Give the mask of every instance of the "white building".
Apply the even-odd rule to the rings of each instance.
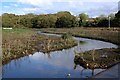
[[[13,28],[2,28],[5,29],[9,29],[9,30]]]

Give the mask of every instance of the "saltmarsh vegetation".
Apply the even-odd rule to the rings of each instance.
[[[73,28],[53,28],[41,29],[42,31],[50,33],[62,34],[69,33],[70,32],[73,36],[80,37],[90,38],[102,40],[107,41],[120,45],[120,43],[119,39],[120,41],[119,36],[120,28],[84,28],[77,27]]]
[[[74,61],[77,66],[78,64],[84,67],[84,68],[88,68],[92,69],[97,68],[107,68],[114,64],[118,62],[120,62],[120,41],[119,36],[120,28],[82,28],[76,27],[78,28],[66,28],[62,29],[62,28],[57,29],[59,28],[41,29],[45,32],[52,33],[60,34],[64,34],[70,32],[71,32],[72,35],[78,37],[82,37],[95,39],[102,40],[114,43],[118,45],[118,48],[116,49],[110,49],[112,48],[108,49],[94,50],[92,50],[87,52],[83,52],[78,55],[76,55]],[[80,43],[84,43],[82,42],[80,41]]]
[[[65,49],[70,48],[77,45],[77,41],[76,41],[72,38],[73,37],[68,34],[64,34],[60,37],[54,36],[47,36],[47,38],[43,40],[47,40],[43,42],[45,42],[43,46],[42,44],[43,50],[42,48],[42,52],[46,52],[44,53],[57,50],[60,50],[64,48]]]
[[[87,43],[86,41],[79,41],[80,44],[83,45]]]
[[[2,33],[2,50],[3,56],[2,60],[3,64],[5,64],[12,60],[12,59],[16,59],[21,57],[26,56],[30,54],[32,54],[37,51],[46,52],[44,53],[56,50],[59,50],[65,48],[69,48],[73,46],[77,45],[77,42],[71,38],[68,39],[68,38],[65,39],[61,37],[49,36],[41,35],[36,33],[36,30],[28,28],[14,28],[11,30],[3,30]]]
[[[25,55],[27,55],[33,51],[34,51],[35,48],[34,48],[36,40],[35,37],[36,39],[36,35],[32,30],[26,29],[22,29],[18,28],[20,29],[14,28],[16,29],[8,30],[3,30],[2,33],[2,44],[3,60],[2,58],[3,64],[8,62],[13,59],[16,59]]]
[[[104,69],[108,68],[117,63],[120,62],[120,55],[119,53],[118,55],[119,51],[118,49],[114,50],[116,49],[106,49],[108,48],[104,49],[92,50],[80,53],[75,54],[74,63],[77,65],[79,65],[85,68],[93,69],[100,68]]]

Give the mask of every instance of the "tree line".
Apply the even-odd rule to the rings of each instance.
[[[111,27],[120,27],[120,11],[119,11],[114,15],[115,14],[110,14],[107,18],[106,16],[102,15],[98,17],[94,18],[89,18],[89,16],[87,14],[83,13],[79,14],[79,16],[75,16],[71,14],[71,13],[67,11],[62,11],[64,12],[60,12],[53,14],[44,14],[36,15],[31,13],[24,15],[20,15],[10,14],[6,13],[2,14],[2,26],[5,27],[21,27],[36,28],[64,28],[79,27],[108,27],[109,18],[108,17],[110,17],[110,23]]]

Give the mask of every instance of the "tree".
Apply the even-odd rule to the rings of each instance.
[[[55,24],[57,20],[57,16],[53,14],[49,14],[47,15],[48,19],[46,20],[48,20],[50,24],[49,25],[50,28],[53,28],[57,26]]]
[[[116,27],[120,27],[120,11],[118,11],[115,15],[115,17],[114,22]]]
[[[58,16],[58,18],[56,22],[56,27],[61,28],[66,27],[70,28],[71,27],[77,27],[78,25],[78,23],[76,17],[70,14],[70,12],[59,12],[57,16]]]
[[[34,28],[46,28],[55,27],[56,19],[57,21],[57,16],[56,16],[52,14],[47,14],[45,15],[39,15],[36,17],[32,19],[32,23]]]
[[[70,12],[66,11],[60,11],[62,12],[58,12],[56,15],[58,18],[64,16],[70,16],[72,14]]]
[[[26,27],[31,28],[32,26],[31,18],[25,16],[20,19],[20,24]]]
[[[15,27],[16,23],[17,16],[15,14],[11,14],[5,13],[2,15],[2,26],[5,27]]]
[[[115,14],[112,14],[112,13],[107,16],[111,18],[112,21],[115,17]]]
[[[107,27],[108,25],[108,19],[107,18],[103,18],[102,20],[101,18],[97,25],[99,27]]]
[[[84,13],[80,13],[82,14],[79,14],[79,20],[80,18],[79,22],[79,26],[83,27],[84,25],[85,27],[88,17],[89,16]]]
[[[102,14],[98,17],[101,19],[106,18],[106,15]]]
[[[32,19],[37,16],[31,13],[25,15],[19,16],[19,21],[18,22],[19,24],[24,26],[25,27],[32,28],[33,24],[32,23]]]
[[[96,17],[94,22],[96,27],[108,27],[108,17],[104,15],[100,15],[99,17]]]
[[[70,27],[70,23],[71,23],[69,19],[69,17],[65,16],[61,16],[63,17],[58,18],[56,22],[56,27],[61,28],[66,27]]]
[[[117,11],[119,12],[115,14],[115,18],[120,18],[120,11]]]
[[[2,16],[0,16],[0,27],[3,27],[1,26],[2,22]]]
[[[46,15],[38,15],[37,17],[33,18],[32,23],[34,28],[44,28],[48,27],[49,23],[46,17],[44,16]]]
[[[2,15],[2,26],[5,27],[32,27],[32,23],[31,20],[35,15],[28,14],[26,15],[18,15],[5,13]]]

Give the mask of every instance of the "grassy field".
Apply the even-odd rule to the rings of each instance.
[[[36,33],[36,30],[32,29],[26,29],[28,28],[21,29],[23,28],[19,29],[21,28],[14,28],[16,29],[8,30],[3,30],[2,33],[2,48],[3,58],[2,60],[3,64],[8,63],[10,60],[19,58],[20,57],[26,56],[30,54],[32,54],[37,51],[48,52],[56,50],[59,50],[65,48],[69,48],[73,46],[77,45],[77,42],[72,39],[64,39],[60,37],[53,37],[42,35]]]
[[[118,45],[120,45],[120,28],[82,28],[76,27],[78,28],[55,28],[41,29],[42,31],[50,33],[55,33],[59,34],[63,33],[61,34],[67,33],[72,34],[74,36],[81,37],[90,38],[102,40],[114,43]]]

